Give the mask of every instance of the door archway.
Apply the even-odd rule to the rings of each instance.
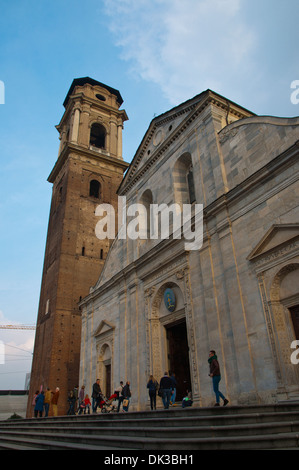
[[[298,391],[298,384],[299,376],[296,367],[291,363],[290,359],[291,351],[290,346],[292,342],[296,337],[298,333],[299,323],[298,315],[299,303],[299,289],[298,285],[299,263],[292,263],[286,265],[279,270],[274,277],[270,291],[270,303],[275,336],[278,340],[277,347],[280,366],[280,372],[287,390],[290,392]]]
[[[189,360],[189,349],[187,333],[187,328],[185,319],[182,319],[177,322],[172,323],[165,326],[167,342],[167,352],[169,371],[170,374],[174,374],[177,381],[176,392],[176,400],[181,401],[191,389],[190,369]]]
[[[153,300],[151,311],[149,316],[150,348],[151,352],[150,365],[150,372],[158,379],[163,375],[165,371],[175,374],[178,385],[177,388],[177,397],[180,401],[186,394],[186,390],[192,388],[191,384],[192,380],[190,366],[190,352],[192,348],[190,347],[189,332],[190,326],[187,321],[185,310],[185,303],[182,291],[180,287],[175,283],[169,282],[162,285],[158,290]],[[173,298],[171,303],[164,297],[165,291],[171,291]]]
[[[100,379],[100,384],[102,392],[108,399],[111,394],[111,351],[109,345],[105,343],[101,348],[100,354],[99,357],[99,373],[98,375]]]

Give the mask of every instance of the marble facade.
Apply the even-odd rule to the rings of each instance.
[[[127,203],[189,204],[188,173],[192,169],[196,202],[204,206],[202,248],[186,252],[183,239],[132,240],[115,238],[98,281],[81,303],[82,320],[80,366],[80,386],[84,383],[89,394],[96,379],[100,378],[102,389],[108,395],[122,381],[130,380],[132,392],[130,410],[149,409],[149,398],[146,386],[150,373],[158,379],[171,367],[175,372],[179,365],[171,354],[177,354],[177,361],[187,359],[194,404],[207,407],[215,403],[207,361],[210,348],[217,351],[222,374],[221,389],[232,404],[270,403],[299,397],[299,366],[291,362],[291,344],[296,338],[296,318],[290,314],[299,304],[299,118],[283,118],[258,116],[212,91],[208,90],[190,100],[153,119],[118,190],[118,196],[126,196]],[[184,325],[187,337],[186,358],[169,350],[170,337],[174,338],[175,325]],[[164,291],[172,288],[176,302],[174,311],[169,311],[164,301]]]

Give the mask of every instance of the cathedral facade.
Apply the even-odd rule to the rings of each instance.
[[[82,317],[79,383],[85,385],[87,393],[91,394],[92,386],[98,377],[105,396],[109,396],[121,381],[130,381],[132,392],[130,410],[144,410],[149,408],[147,382],[151,373],[158,380],[169,370],[176,374],[178,401],[191,389],[194,403],[199,406],[211,406],[215,401],[208,366],[209,350],[215,350],[221,367],[221,389],[232,404],[269,403],[299,398],[299,365],[292,359],[299,335],[299,119],[258,116],[212,91],[208,90],[153,119],[117,191],[118,201],[123,201],[122,211],[127,215],[113,240],[99,278],[79,304]],[[171,229],[168,237],[153,237],[147,225],[142,237],[122,236],[122,230],[129,226],[133,214],[128,208],[140,203],[150,213],[152,206],[168,208],[202,207],[202,241],[198,247],[186,246],[184,236],[178,237]],[[160,210],[158,221],[160,235],[163,222],[173,230],[175,215]],[[193,212],[191,227],[195,234],[196,217]],[[100,220],[95,215],[94,226]]]

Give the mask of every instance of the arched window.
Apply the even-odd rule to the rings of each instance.
[[[142,233],[142,238],[145,239],[149,239],[150,237],[150,233],[151,213],[151,206],[153,203],[153,198],[152,193],[148,188],[142,195],[140,199],[139,203],[143,205],[145,209],[144,220],[144,227],[139,227],[139,228]]]
[[[90,183],[90,185],[89,196],[92,197],[99,199],[100,199],[101,195],[101,187],[100,183],[96,180],[92,180]]]
[[[104,126],[100,124],[96,123],[91,126],[90,139],[90,145],[91,145],[95,147],[104,149],[106,144],[106,130]]]
[[[186,153],[181,156],[176,162],[174,166],[174,170],[173,177],[174,181],[175,197],[175,202],[182,204],[191,204],[196,201],[195,190],[192,161],[190,153]]]
[[[191,166],[189,168],[187,175],[187,183],[188,185],[189,199],[191,205],[196,200],[195,195],[195,191],[193,174],[193,170],[192,163]]]

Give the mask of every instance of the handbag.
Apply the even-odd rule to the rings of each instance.
[[[161,388],[158,390],[158,396],[161,397],[163,396],[163,392]]]
[[[128,399],[124,399],[123,402],[123,407],[127,407],[129,403],[129,400]]]

